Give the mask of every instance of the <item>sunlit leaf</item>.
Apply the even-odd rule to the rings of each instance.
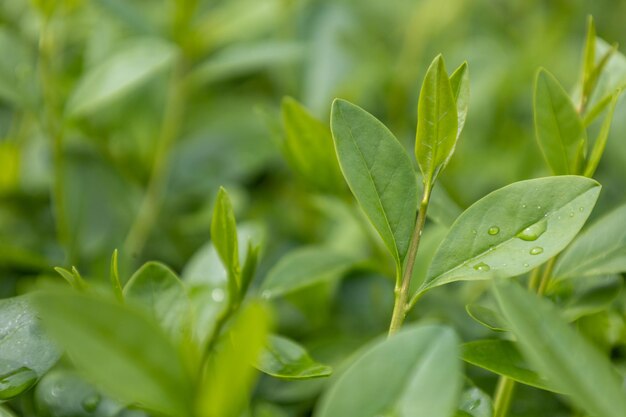
[[[469,70],[467,62],[464,62],[460,67],[456,69],[450,77],[450,84],[457,107],[458,124],[457,133],[457,140],[464,127],[468,111],[470,95]]]

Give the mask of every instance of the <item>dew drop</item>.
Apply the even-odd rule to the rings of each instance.
[[[515,236],[525,241],[535,241],[546,231],[547,227],[547,220],[543,220],[524,229]]]
[[[582,212],[584,211],[584,207],[579,207],[579,211]]]
[[[537,209],[541,209],[541,206],[539,205],[538,204]]]
[[[474,228],[472,231],[473,236],[474,235],[478,234],[477,233],[477,232]]]
[[[537,255],[543,253],[543,248],[541,247],[534,247],[528,252],[532,255]]]
[[[488,229],[488,234],[491,235],[497,235],[499,233],[500,229],[500,228],[496,226],[493,226]]]
[[[569,213],[569,217],[574,217],[574,212],[573,211]]]
[[[29,368],[25,367],[21,367],[17,369],[4,374],[0,376],[0,400],[5,400],[11,398],[20,394],[32,386],[37,381],[37,376],[35,372]]]
[[[529,268],[529,264],[528,263],[524,263],[523,266],[527,268],[528,266]]]
[[[480,263],[475,265],[473,268],[478,271],[482,272],[486,272],[490,270],[491,269],[490,266],[483,262]]]
[[[522,204],[522,208],[526,208],[528,206],[526,204]]]
[[[220,302],[224,301],[225,297],[225,293],[223,289],[219,288],[216,288],[212,290],[211,294],[211,298],[216,302]]]
[[[271,292],[269,290],[265,290],[261,293],[261,297],[265,299],[269,299],[271,296]]]
[[[99,394],[98,393],[94,393],[84,398],[81,404],[85,411],[90,412],[90,413],[96,410],[101,402],[101,398]]]

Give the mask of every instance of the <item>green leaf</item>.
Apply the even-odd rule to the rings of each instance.
[[[423,176],[424,184],[431,187],[440,171],[445,168],[454,151],[460,131],[458,125],[457,105],[451,83],[446,71],[443,58],[440,54],[434,60],[427,71],[420,94],[418,105],[418,117],[415,152],[418,163]],[[454,78],[460,77],[457,87],[461,101],[466,98],[463,91],[462,72]]]
[[[360,205],[382,238],[397,264],[401,264],[406,254],[415,222],[417,206],[417,185],[413,167],[408,155],[403,147],[393,135],[381,122],[361,108],[346,101],[337,99],[333,102],[331,118],[331,127],[337,153],[342,171],[352,191]]]
[[[110,265],[110,280],[114,293],[119,300],[123,301],[124,296],[123,295],[123,290],[121,282],[119,275],[118,258],[118,251],[119,250],[115,249],[112,255]]]
[[[552,172],[556,175],[577,174],[581,172],[586,149],[587,136],[581,118],[568,95],[555,78],[546,69],[541,69],[538,73],[536,78],[534,98],[534,117],[536,137],[542,153]]]
[[[470,95],[469,70],[467,62],[465,62],[460,66],[458,67],[450,77],[450,83],[457,109],[458,126],[457,129],[457,141],[462,131],[466,120],[468,111]]]
[[[455,222],[433,258],[423,289],[461,280],[488,279],[495,275],[508,277],[522,274],[540,265],[558,253],[573,239],[585,222],[595,204],[601,188],[595,180],[574,176],[557,176],[517,182],[495,191],[480,200],[467,209]]]
[[[261,286],[262,296],[266,298],[273,298],[291,293],[321,282],[338,279],[354,265],[360,259],[353,255],[341,252],[336,249],[322,246],[312,246],[293,250],[283,257],[269,272]]]
[[[559,279],[563,279],[578,276],[587,276],[611,274],[626,272],[626,222],[626,205],[622,205],[592,224],[578,236],[559,258],[555,266],[553,275]]]
[[[366,347],[345,372],[334,383],[323,396],[315,413],[314,417],[372,417],[383,416],[406,417],[449,417],[457,407],[461,386],[461,372],[457,338],[451,329],[436,325],[423,325],[421,326],[406,326],[398,333],[390,338],[378,340]]]
[[[285,97],[282,102],[282,117],[285,134],[283,145],[284,152],[292,166],[305,181],[319,191],[338,193],[346,189],[344,184],[333,143],[332,135],[328,127],[313,117],[300,103],[289,97]]]
[[[239,253],[236,224],[233,208],[226,190],[222,187],[220,187],[215,203],[211,225],[211,238],[220,258],[228,272],[229,288],[232,298],[238,295],[240,284]]]
[[[34,294],[35,304],[47,331],[66,351],[78,369],[86,375],[89,380],[113,397],[128,403],[135,403],[149,410],[157,411],[170,416],[190,416],[191,382],[184,368],[181,356],[158,326],[137,310],[101,296],[67,291],[48,291]]]
[[[0,417],[16,417],[16,416],[12,411],[5,407],[1,405],[0,406]]]
[[[614,95],[616,91],[626,87],[626,58],[623,54],[616,50],[616,45],[611,45],[599,38],[596,38],[596,68],[603,67],[599,73],[595,88],[587,104],[586,118],[592,119],[602,111],[602,107],[610,102],[610,97]]]
[[[157,38],[138,38],[118,47],[114,54],[98,65],[88,70],[86,74],[80,79],[69,99],[66,111],[72,117],[85,116],[113,103],[125,95],[173,62],[176,55],[176,48],[171,44]]]
[[[474,387],[466,390],[462,394],[459,407],[459,411],[464,412],[466,416],[475,417],[492,417],[493,413],[493,405],[490,397],[484,392],[478,388]]]
[[[241,278],[240,301],[244,298],[252,281],[254,278],[257,268],[259,258],[260,246],[254,246],[249,240],[247,251],[246,251],[244,264],[241,271]]]
[[[572,402],[591,415],[607,417],[621,417],[626,415],[626,397],[621,379],[617,375],[609,360],[580,335],[568,326],[551,303],[527,292],[516,284],[502,282],[494,287],[496,297],[513,333],[519,341],[521,351],[535,369],[561,391],[569,395]]]
[[[281,336],[270,335],[267,342],[254,367],[267,374],[282,379],[298,380],[325,377],[329,376],[332,372],[332,367],[318,363],[311,358],[308,353],[303,347],[291,340]]]
[[[596,54],[595,50],[596,40],[596,31],[593,18],[590,14],[588,17],[587,33],[583,57],[582,82],[582,101],[585,105],[595,85],[595,81],[597,80],[597,74],[594,70],[596,66],[596,62],[595,58]]]
[[[602,312],[607,310],[609,305],[619,296],[623,286],[623,278],[619,275],[608,275],[606,276],[582,277],[565,281],[568,283],[573,283],[573,291],[563,306],[562,314],[565,319],[569,321],[574,321],[586,316]]]
[[[549,384],[534,371],[527,364],[519,352],[516,343],[505,340],[479,340],[463,344],[461,348],[461,355],[463,360],[471,364],[509,378],[523,384],[546,390],[553,391]]]
[[[588,160],[584,175],[591,178],[594,174],[604,153],[610,130],[615,108],[617,104],[620,94],[620,92],[616,92],[611,98],[609,107],[601,126],[600,130],[594,144],[592,152]]]
[[[148,262],[136,271],[124,288],[124,296],[127,301],[145,310],[148,315],[165,330],[168,335],[172,336],[174,340],[180,341],[187,330],[185,323],[189,309],[189,302],[185,290],[180,280],[173,271],[163,264],[156,262]]]
[[[31,304],[30,296],[21,296],[12,298],[0,300],[0,347],[0,401],[16,396],[28,389],[54,365],[59,358],[60,354],[55,346],[41,328],[41,322]]]
[[[201,382],[196,400],[196,416],[201,417],[238,417],[248,404],[250,391],[256,372],[251,364],[256,362],[267,336],[270,322],[269,310],[262,304],[258,303],[253,303],[244,306],[235,317],[232,326],[224,333],[220,337],[207,362],[203,378]]]
[[[468,304],[466,307],[466,311],[472,319],[491,330],[500,332],[507,331],[507,326],[505,321],[499,313],[487,307],[477,304]]]

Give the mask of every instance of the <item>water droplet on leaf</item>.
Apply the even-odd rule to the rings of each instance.
[[[541,247],[534,247],[528,252],[532,255],[537,255],[543,253],[543,248]]]
[[[497,235],[499,233],[500,229],[500,228],[496,226],[493,226],[488,229],[488,234],[491,235]]]
[[[584,211],[584,207],[579,207],[579,211],[582,212]]]
[[[4,374],[0,376],[0,400],[5,400],[17,396],[32,386],[37,381],[37,376],[35,372],[29,368],[25,367],[21,367],[17,369]]]
[[[212,290],[211,294],[211,298],[216,302],[220,302],[224,301],[225,295],[225,293],[223,289],[219,288],[216,288]]]
[[[574,217],[574,212],[573,211],[569,213],[569,217]]]
[[[532,241],[536,240],[546,231],[547,227],[547,220],[543,220],[530,226],[524,229],[515,236],[526,241]]]
[[[491,269],[490,266],[483,262],[480,263],[475,265],[473,268],[478,271],[483,272],[489,271]]]
[[[101,397],[98,393],[94,393],[84,398],[81,404],[84,409],[88,412],[92,412],[96,410],[101,401]]]

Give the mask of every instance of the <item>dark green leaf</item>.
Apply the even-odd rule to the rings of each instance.
[[[75,293],[68,291],[49,291],[36,294],[34,298],[36,306],[49,333],[67,352],[78,369],[105,392],[115,398],[128,403],[136,403],[147,409],[178,417],[191,416],[191,381],[185,370],[181,356],[162,331],[142,314],[130,307],[96,295]]]
[[[350,366],[334,383],[324,395],[314,414],[317,417],[372,417],[383,416],[406,417],[449,417],[457,407],[461,384],[460,367],[457,338],[451,330],[441,326],[428,325],[424,326],[408,326],[390,338],[376,341],[363,350]]]
[[[574,237],[583,225],[595,204],[601,187],[597,182],[583,177],[569,176],[558,176],[517,182],[495,191],[475,203],[457,219],[439,248],[428,271],[428,276],[423,289],[461,280],[487,279],[496,274],[500,276],[515,276],[526,272],[543,263],[562,250]]]
[[[587,136],[580,117],[568,95],[555,78],[543,68],[538,73],[536,78],[534,100],[534,116],[536,136],[540,148],[552,172],[556,175],[578,174],[582,172],[582,163],[585,157]]]
[[[284,337],[274,335],[270,335],[267,343],[261,353],[255,367],[266,374],[279,378],[296,380],[316,378],[329,376],[332,372],[332,367],[318,363],[312,359],[304,348],[295,342]]]
[[[503,313],[510,325],[512,331],[519,341],[520,350],[537,371],[550,380],[551,384],[570,396],[571,401],[591,415],[607,417],[621,417],[626,415],[626,394],[623,388],[623,381],[618,377],[609,360],[565,322],[551,303],[526,291],[516,284],[502,282],[495,286],[495,294]]]
[[[445,168],[454,151],[460,131],[458,125],[457,104],[445,66],[443,58],[440,54],[434,60],[427,71],[420,94],[418,105],[418,119],[415,152],[419,167],[423,175],[424,184],[430,187],[434,182],[440,171]],[[457,89],[461,101],[466,100],[462,78],[462,72],[456,77],[460,77]]]
[[[414,226],[417,207],[417,185],[413,167],[408,155],[403,147],[388,129],[379,121],[361,108],[343,100],[335,100],[332,107],[331,124],[332,132],[341,168],[350,188],[364,211],[382,238],[397,264],[401,264],[406,254]]]

